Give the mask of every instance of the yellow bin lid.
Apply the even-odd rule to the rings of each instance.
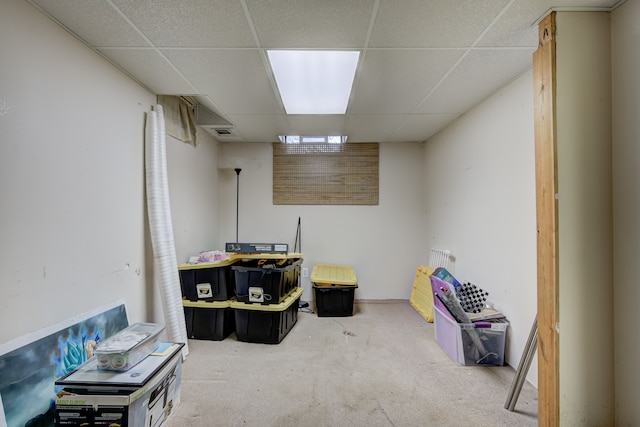
[[[233,258],[228,258],[223,260],[210,262],[204,262],[195,264],[185,263],[178,265],[178,270],[190,270],[211,268],[215,268],[228,266],[234,264],[237,260]]]
[[[357,281],[355,273],[352,267],[348,266],[318,264],[314,264],[310,278],[311,282],[318,284],[347,285],[357,285]]]
[[[227,253],[227,258],[219,261],[196,263],[197,264],[183,263],[178,266],[178,270],[192,270],[199,269],[223,267],[235,264],[236,262],[248,259],[290,260],[293,259],[302,259],[302,253],[297,253],[291,252],[289,253],[256,253],[252,254],[232,253]]]
[[[303,288],[298,287],[289,294],[281,303],[275,304],[268,304],[250,303],[238,302],[237,300],[233,299],[229,301],[229,306],[234,309],[252,310],[259,311],[274,311],[279,312],[284,311],[290,307],[303,293]]]
[[[213,301],[209,302],[205,301],[191,301],[183,298],[182,303],[183,307],[202,308],[210,309],[217,308],[227,308],[230,306],[228,300],[222,301]]]

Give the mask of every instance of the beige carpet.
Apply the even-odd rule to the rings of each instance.
[[[274,345],[238,342],[234,334],[222,341],[189,340],[190,353],[183,365],[181,388],[181,404],[165,425],[172,426],[484,426],[537,426],[537,390],[526,382],[513,413],[503,408],[516,371],[510,367],[468,367],[455,365],[435,342],[433,324],[426,322],[405,300],[393,302],[357,303],[354,317],[322,317],[300,310],[296,324],[280,344]]]

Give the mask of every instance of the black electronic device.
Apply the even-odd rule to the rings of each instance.
[[[225,251],[235,253],[288,253],[288,244],[284,243],[248,243],[228,242],[225,246]]]

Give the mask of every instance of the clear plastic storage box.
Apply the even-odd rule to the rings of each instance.
[[[456,322],[451,316],[436,305],[433,306],[436,341],[449,357],[458,365],[477,366],[502,366],[504,362],[505,339],[508,323],[497,323],[481,322],[466,324]]]
[[[122,330],[116,334],[98,343],[95,349],[98,369],[121,371],[125,371],[133,367],[155,351],[158,345],[161,332],[164,330],[164,326],[151,323],[136,323]]]

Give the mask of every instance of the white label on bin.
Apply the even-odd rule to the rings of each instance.
[[[287,245],[283,244],[275,244],[274,247],[274,251],[287,252]]]
[[[197,293],[197,295],[199,299],[211,298],[213,296],[212,293],[211,284],[209,283],[200,283],[196,285]]]
[[[263,288],[259,287],[249,287],[248,292],[249,290],[249,301],[252,302],[264,302],[264,299]]]

